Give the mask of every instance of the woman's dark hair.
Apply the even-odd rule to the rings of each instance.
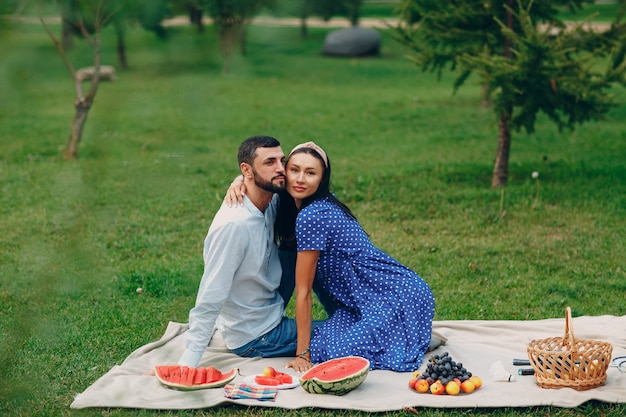
[[[299,211],[295,205],[294,199],[286,191],[280,192],[280,200],[275,227],[275,233],[279,241],[281,249],[286,249],[295,250],[295,228],[296,218]],[[355,219],[356,217],[349,208],[349,207],[339,200],[330,190],[330,185],[331,165],[328,159],[328,166],[319,153],[311,148],[303,147],[297,149],[290,154],[285,164],[286,167],[291,156],[298,153],[304,153],[312,155],[319,160],[324,170],[320,184],[316,192],[309,197],[303,200],[301,209],[303,209],[314,201],[320,199],[327,198],[341,209],[347,215]]]

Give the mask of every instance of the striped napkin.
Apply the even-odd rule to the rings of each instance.
[[[274,387],[257,387],[242,383],[238,383],[234,384],[227,384],[224,388],[224,396],[233,399],[256,399],[262,401],[274,401],[278,390]]]

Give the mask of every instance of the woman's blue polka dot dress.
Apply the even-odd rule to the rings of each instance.
[[[310,347],[312,362],[318,363],[335,358],[353,355],[365,357],[370,360],[371,368],[406,372],[418,369],[429,346],[434,315],[434,297],[427,283],[413,271],[374,246],[356,220],[347,215],[328,198],[312,202],[299,213],[296,222],[296,234],[298,250],[321,250],[316,272],[327,292],[337,300],[340,308],[321,326],[316,328]]]

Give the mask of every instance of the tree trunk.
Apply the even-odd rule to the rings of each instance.
[[[75,106],[76,110],[66,148],[63,155],[66,160],[74,160],[78,159],[78,147],[82,137],[82,133],[91,105],[91,100],[86,100],[88,101],[77,102]]]
[[[118,65],[120,69],[128,69],[127,63],[127,59],[125,46],[124,31],[123,23],[117,19],[116,19],[114,24],[117,37],[117,45]]]
[[[192,5],[189,10],[190,22],[194,25],[195,25],[198,33],[203,33],[204,29],[203,23],[202,20],[203,16],[203,12],[202,9]]]
[[[352,27],[358,27],[359,23],[359,18],[360,18],[359,14],[358,9],[354,9],[356,10],[352,10],[349,17],[350,21]]]
[[[498,147],[495,160],[491,186],[493,188],[506,185],[508,178],[508,165],[511,141],[511,135],[509,123],[510,112],[503,111],[498,124]]]
[[[247,55],[247,26],[246,24],[242,24],[237,30],[239,43],[240,45],[240,51],[243,57]]]
[[[352,0],[348,6],[349,8],[349,19],[352,27],[357,27],[359,24],[360,13],[361,3],[362,0]]]
[[[62,15],[62,20],[61,41],[62,47],[66,50],[72,49],[73,45],[73,31],[72,24],[70,21],[68,16]]]
[[[512,114],[512,106],[507,104],[508,100],[509,92],[504,89],[501,93],[505,104],[500,111],[500,119],[498,123],[498,147],[495,160],[491,186],[493,188],[501,186],[506,186],[508,178],[508,164],[510,151],[511,137],[509,122],[510,117]],[[513,31],[513,16],[511,12],[515,0],[506,0],[509,7],[506,12],[506,20],[507,28]],[[509,38],[505,38],[504,53],[505,58],[512,59],[513,55],[511,42]]]
[[[308,38],[308,34],[307,19],[306,17],[301,17],[300,20],[300,28],[301,38],[304,39]]]
[[[230,59],[232,55],[234,48],[234,43],[235,39],[234,28],[232,22],[225,21],[220,24],[219,34],[221,50],[222,54],[223,62],[223,69],[224,73],[230,73]]]

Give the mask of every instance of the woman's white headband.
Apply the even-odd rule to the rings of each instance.
[[[309,141],[298,145],[292,149],[289,155],[289,157],[297,150],[303,148],[307,148],[315,150],[322,158],[324,162],[326,167],[328,167],[328,159],[326,154],[323,149],[313,142]]]

